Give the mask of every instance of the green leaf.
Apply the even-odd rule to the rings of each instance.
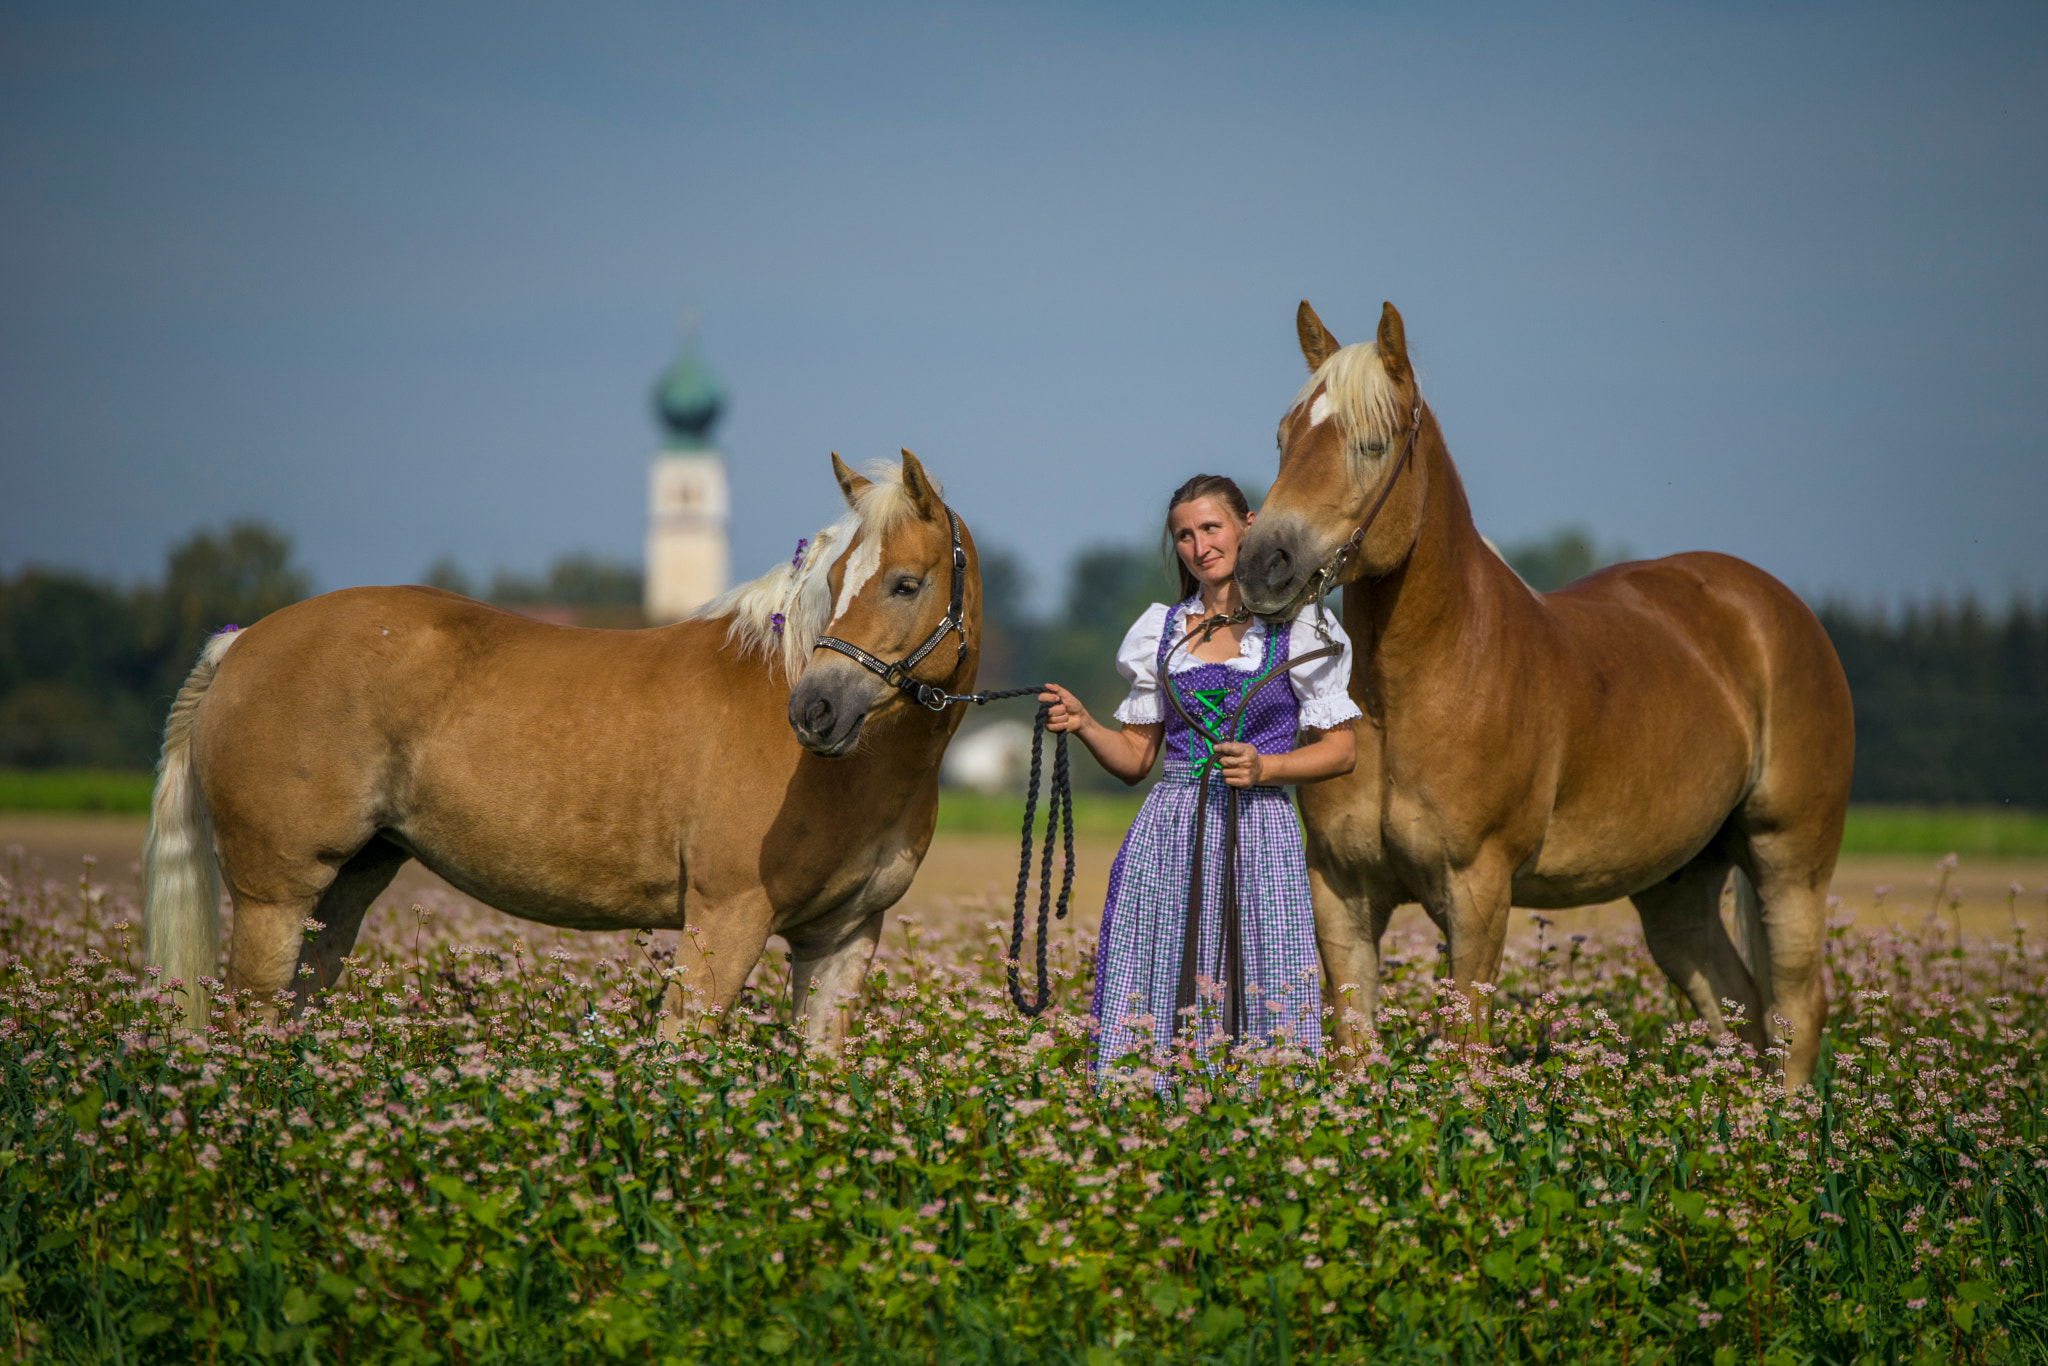
[[[75,1101],[65,1106],[64,1111],[79,1129],[91,1129],[97,1127],[99,1115],[104,1103],[104,1095],[96,1085],[87,1087],[83,1095]]]
[[[785,1328],[779,1325],[772,1325],[762,1331],[756,1339],[756,1348],[767,1355],[781,1355],[790,1350],[794,1340]]]
[[[56,1229],[43,1233],[37,1240],[35,1250],[39,1254],[62,1247],[76,1240],[77,1236],[77,1229]]]
[[[127,1321],[127,1330],[131,1336],[138,1339],[150,1337],[161,1333],[174,1325],[175,1320],[168,1315],[145,1311],[135,1315]]]
[[[1699,1221],[1704,1215],[1706,1204],[1706,1197],[1699,1193],[1673,1190],[1671,1200],[1674,1209],[1683,1217],[1690,1221]]]
[[[311,1319],[318,1310],[302,1288],[293,1285],[287,1289],[282,1302],[283,1317],[288,1324],[302,1324]]]
[[[1513,1283],[1516,1278],[1517,1258],[1511,1249],[1500,1248],[1489,1252],[1481,1259],[1481,1266],[1485,1274],[1503,1282]]]
[[[1196,1319],[1197,1334],[1204,1341],[1214,1341],[1232,1336],[1245,1324],[1245,1313],[1238,1308],[1212,1304]]]

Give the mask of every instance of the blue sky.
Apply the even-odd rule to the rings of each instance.
[[[708,360],[729,384],[736,569],[766,568],[835,509],[826,452],[864,460],[909,446],[928,462],[983,542],[1019,552],[1049,599],[1071,552],[1095,541],[1153,541],[1164,493],[1196,470],[1270,478],[1274,422],[1302,376],[1291,314],[1306,296],[1343,340],[1363,338],[1392,298],[1485,532],[1510,541],[1574,520],[1643,554],[1710,547],[1749,557],[1804,592],[1877,603],[1937,593],[2048,594],[2040,531],[2048,494],[2048,13],[2037,6],[995,6],[33,5],[0,8],[0,569],[38,561],[136,579],[194,526],[257,515],[290,531],[321,587],[409,580],[444,553],[479,575],[577,550],[639,560],[652,384],[693,310]]]

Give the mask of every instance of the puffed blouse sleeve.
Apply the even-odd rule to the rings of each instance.
[[[1341,649],[1337,655],[1313,661],[1290,671],[1288,675],[1299,704],[1299,723],[1303,729],[1325,730],[1359,718],[1363,714],[1348,693],[1353,655],[1351,643],[1334,616],[1325,618],[1322,625],[1332,639],[1326,643],[1317,632],[1312,608],[1298,616],[1290,627],[1289,658],[1299,657],[1335,642]]]
[[[1164,700],[1160,690],[1157,668],[1158,648],[1170,609],[1166,604],[1153,603],[1130,627],[1118,651],[1117,669],[1131,685],[1127,698],[1114,712],[1115,719],[1124,724],[1159,724],[1165,720]]]

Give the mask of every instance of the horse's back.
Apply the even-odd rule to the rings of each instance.
[[[283,608],[242,633],[208,700],[207,711],[216,717],[233,713],[242,750],[305,742],[310,735],[355,726],[393,743],[416,741],[446,727],[493,722],[506,716],[629,704],[635,689],[706,661],[717,645],[711,622],[652,631],[622,632],[559,627],[434,588],[364,587],[336,591]]]
[[[1553,592],[1535,595],[1563,646],[1582,653],[1633,656],[1674,654],[1760,704],[1785,690],[1832,694],[1846,704],[1846,684],[1826,630],[1800,598],[1767,572],[1731,555],[1701,551],[1608,566]]]
[[[195,740],[202,779],[231,865],[265,861],[267,849],[341,858],[381,831],[455,883],[514,913],[574,918],[577,902],[674,904],[679,851],[697,784],[684,705],[692,674],[733,667],[720,657],[718,624],[699,621],[640,633],[582,630],[543,623],[438,590],[395,587],[346,589],[284,608],[242,633],[205,702]],[[722,740],[745,720],[755,731],[776,723],[773,698],[754,698],[757,717],[726,716]],[[493,870],[524,869],[512,886]],[[736,689],[742,699],[768,690]]]
[[[1707,660],[1717,660],[1753,715],[1756,734],[1755,772],[1745,799],[1744,825],[1751,830],[1810,829],[1816,859],[1824,853],[1831,867],[1848,799],[1854,752],[1853,705],[1845,673],[1826,630],[1806,603],[1773,576],[1741,559],[1713,552],[1693,552],[1617,568],[1619,581],[1654,603]]]
[[[1853,735],[1846,683],[1824,630],[1804,603],[1768,573],[1734,557],[1709,551],[1613,565],[1554,592],[1536,596],[1544,628],[1559,653],[1555,715],[1561,728],[1555,805],[1536,883],[1578,881],[1572,869],[1619,866],[1612,850],[1626,846],[1644,851],[1644,868],[1620,874],[1619,882],[1650,872],[1712,837],[1730,812],[1764,795],[1783,806],[1836,814],[1845,804]],[[1658,838],[1643,839],[1644,826],[1669,826]]]

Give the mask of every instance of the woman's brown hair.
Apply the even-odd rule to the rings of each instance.
[[[1241,524],[1249,520],[1250,510],[1246,498],[1236,483],[1228,477],[1204,474],[1191,477],[1173,493],[1166,511],[1162,542],[1170,572],[1176,576],[1180,602],[1199,595],[1201,586],[1179,556],[1175,547],[1172,523],[1174,509],[1184,504],[1205,497],[1214,497],[1232,512]]]

